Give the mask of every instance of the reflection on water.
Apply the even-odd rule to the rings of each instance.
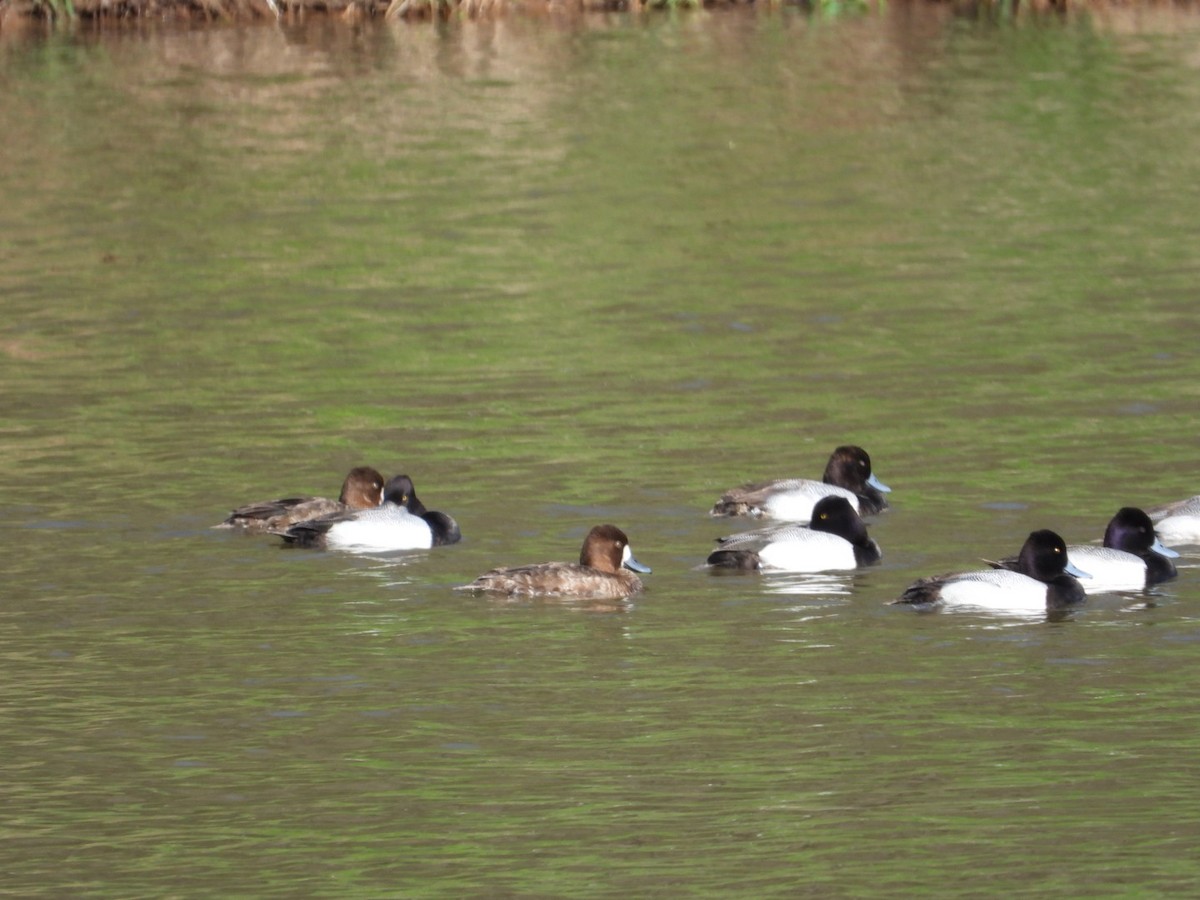
[[[852,576],[848,575],[822,574],[813,575],[779,574],[771,574],[763,577],[762,590],[768,594],[803,595],[835,597],[851,595],[853,587]]]
[[[977,621],[978,627],[988,629],[1024,623],[1055,623],[1068,622],[1075,618],[1081,610],[1062,610],[1035,612],[1024,610],[985,607],[966,604],[955,604],[951,605],[935,605],[928,608],[914,610],[915,615],[942,615],[965,616]]]
[[[1196,16],[1178,9],[1107,9],[997,22],[956,16],[951,5],[889,4],[885,11],[837,19],[790,8],[349,26],[322,19],[256,27],[61,32],[35,41],[0,32],[0,388],[6,401],[0,457],[0,525],[8,547],[3,611],[5,888],[16,893],[411,895],[727,894],[892,896],[945,890],[1072,895],[1099,882],[1186,894],[1200,872],[1178,841],[1195,808],[1197,552],[1187,547],[1178,578],[1143,595],[1098,595],[1062,622],[962,613],[923,615],[888,605],[914,579],[1012,553],[1035,527],[1090,541],[1118,507],[1194,495],[1199,90]],[[847,575],[712,575],[701,566],[719,531],[706,510],[727,485],[803,474],[840,443],[864,444],[893,489],[891,510],[867,523],[885,553],[880,565]],[[413,474],[430,506],[454,511],[464,542],[427,552],[359,557],[281,549],[274,538],[220,534],[207,527],[247,496],[328,495],[352,465]],[[497,564],[575,558],[588,528],[617,522],[654,572],[632,604],[497,601],[451,590]]]

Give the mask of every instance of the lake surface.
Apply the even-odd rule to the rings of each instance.
[[[645,15],[525,16],[438,25],[306,23],[0,36],[0,520],[6,556],[0,618],[0,861],[4,894],[35,897],[1162,896],[1200,891],[1200,548],[1184,548],[1178,579],[1147,594],[1100,595],[1061,622],[890,607],[911,580],[1015,552],[1031,529],[1052,527],[1072,543],[1098,540],[1115,509],[1195,495],[1200,355],[1200,16],[1161,9],[1009,19],[957,15],[948,6],[897,3],[859,16],[808,15],[790,8]],[[846,442],[868,448],[893,507],[869,522],[884,562],[852,576],[714,577],[700,567],[715,538],[746,525],[706,514],[724,488],[774,476],[819,477],[831,449]],[[410,474],[427,505],[454,514],[466,537],[457,547],[370,557],[281,549],[277,540],[210,530],[234,505],[298,493],[332,495],[357,464]],[[451,591],[492,565],[574,558],[589,527],[616,522],[654,574],[631,604],[503,602]]]

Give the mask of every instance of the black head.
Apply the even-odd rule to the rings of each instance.
[[[1119,510],[1109,522],[1104,537],[1104,546],[1139,555],[1150,549],[1156,541],[1156,535],[1152,521],[1144,511],[1133,507],[1124,507]]]
[[[1080,572],[1069,563],[1066,542],[1056,533],[1050,530],[1039,530],[1031,533],[1026,540],[1017,559],[1016,571],[1047,584],[1047,610],[1052,611],[1065,611],[1084,602],[1086,597],[1083,587],[1073,575]]]
[[[1131,507],[1121,508],[1107,526],[1103,546],[1135,554],[1145,561],[1147,568],[1147,585],[1155,584],[1177,576],[1177,570],[1170,557],[1178,556],[1176,552],[1165,547],[1159,541],[1151,519],[1142,509]]]
[[[1065,541],[1056,533],[1050,530],[1043,529],[1031,533],[1023,545],[1017,560],[1016,571],[1040,581],[1047,582],[1065,573],[1069,564]]]
[[[424,506],[417,497],[413,483],[409,476],[401,474],[394,476],[388,481],[384,491],[384,500],[405,507],[414,515],[420,515],[426,511]]]
[[[810,528],[815,531],[826,532],[843,538],[853,544],[860,545],[869,542],[866,525],[848,500],[841,496],[827,496],[818,501],[813,508]]]

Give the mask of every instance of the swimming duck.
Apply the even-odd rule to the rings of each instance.
[[[1147,512],[1153,522],[1159,539],[1166,545],[1187,545],[1200,544],[1200,495],[1150,508]]]
[[[1066,544],[1058,534],[1047,529],[1031,532],[1018,556],[1017,570],[994,569],[936,576],[922,579],[911,585],[894,603],[923,606],[938,605],[964,606],[1002,612],[1034,613],[1063,611],[1085,602],[1085,593],[1077,577],[1087,578],[1087,574],[1070,563]]]
[[[491,569],[457,590],[481,591],[522,596],[572,597],[616,600],[625,598],[642,590],[642,582],[635,573],[650,573],[651,569],[634,559],[626,533],[614,525],[606,524],[593,527],[584,540],[578,564],[555,562]]]
[[[306,497],[286,498],[249,504],[233,510],[228,517],[213,528],[239,528],[248,533],[264,533],[285,530],[293,524],[343,514],[355,510],[377,507],[383,502],[385,483],[382,475],[372,467],[362,466],[350,470],[345,479],[337,501],[321,497]]]
[[[406,475],[397,475],[388,481],[384,491],[384,503],[377,508],[354,511],[330,517],[297,523],[287,528],[272,531],[288,543],[304,547],[320,547],[361,552],[385,552],[397,550],[422,549],[455,543],[461,540],[461,532],[455,520],[447,514],[426,509],[416,495],[411,479]]]
[[[1145,511],[1133,507],[1124,507],[1116,513],[1107,526],[1102,546],[1084,545],[1069,545],[1066,552],[1071,562],[1089,574],[1082,584],[1086,593],[1139,590],[1175,577],[1178,571],[1170,559],[1180,556],[1177,552],[1166,547],[1156,537],[1154,525]],[[1017,570],[1018,558],[1011,557],[992,564],[1008,569]]]
[[[739,516],[768,517],[802,523],[811,521],[813,505],[823,496],[836,495],[844,497],[852,503],[857,512],[864,515],[878,513],[889,506],[884,494],[892,490],[873,475],[869,454],[860,447],[846,444],[835,449],[829,459],[822,481],[807,479],[786,479],[745,485],[725,492],[710,511],[711,516]]]
[[[846,497],[832,495],[819,499],[814,507],[810,526],[791,524],[741,533],[718,539],[722,547],[708,555],[707,564],[717,568],[811,573],[851,569],[875,563],[882,557],[877,543],[868,536],[865,524]]]

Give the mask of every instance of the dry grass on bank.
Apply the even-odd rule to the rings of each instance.
[[[0,22],[11,16],[52,19],[104,20],[108,19],[169,18],[179,20],[247,20],[309,14],[328,14],[351,20],[394,17],[448,17],[453,14],[473,15],[510,10],[616,10],[661,7],[680,7],[726,5],[751,5],[753,0],[602,0],[0,0]],[[866,0],[837,0],[844,5],[856,4],[866,8]],[[766,0],[773,5],[780,0]]]
[[[230,21],[293,17],[311,14],[330,15],[350,21],[378,18],[445,18],[511,11],[611,11],[665,8],[759,6],[770,8],[785,6],[821,12],[867,12],[885,6],[890,0],[0,0],[0,29],[17,19],[109,21],[157,19],[181,21]],[[1099,8],[1133,9],[1152,7],[1195,9],[1196,0],[922,0],[952,6],[957,10],[1011,16],[1022,13],[1050,14]]]

